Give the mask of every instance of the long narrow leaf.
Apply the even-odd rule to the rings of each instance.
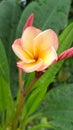
[[[0,41],[0,76],[3,76],[6,81],[9,82],[9,68],[7,59],[5,51],[4,46],[1,40]]]
[[[16,58],[12,50],[11,46],[15,38],[15,36],[17,25],[19,21],[21,13],[21,9],[15,0],[4,0],[0,2],[0,38],[3,42],[5,49],[8,60],[9,66],[9,71],[10,81],[10,85],[12,89],[13,94],[14,93],[16,89],[17,81],[16,83],[17,79],[16,81],[17,78],[17,74],[16,63]]]
[[[9,75],[9,68],[7,58],[5,51],[4,46],[1,40],[0,43],[0,112],[5,112],[6,110],[7,117],[6,121],[7,119],[7,123],[9,119],[10,121],[10,118],[14,109],[14,106],[12,97],[11,92],[9,86],[10,88]]]

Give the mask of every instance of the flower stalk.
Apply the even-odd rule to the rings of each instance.
[[[38,79],[38,77],[37,79],[35,75],[35,77],[31,84],[30,85],[25,91],[23,90],[22,77],[22,72],[23,71],[19,70],[19,77],[20,91],[20,98],[19,102],[17,106],[16,112],[12,122],[12,130],[16,130],[17,128],[17,127],[19,120],[20,115],[24,104],[25,98],[27,95],[31,90]]]

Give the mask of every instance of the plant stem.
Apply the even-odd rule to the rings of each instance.
[[[19,67],[19,82],[20,90],[20,94],[24,93],[23,92],[23,88],[22,77],[22,71]]]
[[[20,91],[20,98],[19,102],[17,106],[16,112],[12,122],[12,130],[16,130],[18,123],[20,114],[23,106],[26,95],[28,94],[37,80],[36,76],[35,78],[30,85],[24,92],[23,90],[22,77],[22,73],[20,69],[19,71],[19,77]]]
[[[36,83],[37,79],[38,78],[35,78],[27,89],[26,89],[24,93],[24,97],[29,93],[35,83]]]
[[[5,112],[3,112],[2,115],[2,125],[4,129],[5,123]]]
[[[17,108],[13,121],[12,126],[12,130],[16,130],[19,118],[22,108],[24,101],[24,96],[22,95],[20,95],[20,99],[18,105],[17,104]]]

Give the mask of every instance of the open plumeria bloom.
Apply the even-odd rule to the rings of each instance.
[[[42,31],[32,26],[27,27],[25,30],[24,30],[21,38],[15,40],[12,46],[13,49],[15,53],[20,59],[20,60],[21,61],[17,62],[17,66],[23,70],[23,71],[27,72],[38,71],[42,71],[52,64],[55,61],[57,61],[57,55],[56,51],[58,47],[58,39],[56,34],[53,30],[49,29],[47,30],[42,32]]]
[[[44,70],[54,63],[58,61],[66,58],[71,56],[73,55],[69,52],[72,52],[73,54],[73,48],[69,49],[69,50],[64,52],[59,56],[58,57],[56,52],[58,48],[58,38],[56,33],[51,29],[45,30],[46,31],[41,31],[41,30],[37,28],[32,26],[33,20],[33,16],[31,15],[28,19],[28,20],[25,25],[21,38],[15,40],[12,46],[13,50],[18,57],[19,57],[20,61],[17,62],[17,66],[23,70],[25,72],[30,73],[28,72],[38,71],[42,71]]]

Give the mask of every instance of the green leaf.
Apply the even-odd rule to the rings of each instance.
[[[8,122],[13,114],[12,114],[14,110],[14,105],[11,93],[9,86],[10,88],[9,84],[10,86],[9,77],[9,70],[8,66],[9,68],[7,58],[5,51],[4,46],[1,40],[0,41],[0,112],[2,112],[2,113],[6,112],[7,116],[6,122]]]
[[[2,113],[6,112],[6,123],[8,123],[11,119],[12,115],[13,117],[14,105],[11,93],[9,86],[9,85],[1,75],[0,77],[0,112],[2,112]]]
[[[4,111],[7,107],[8,101],[7,95],[9,98],[8,86],[7,82],[3,79],[4,78],[0,76],[0,111]]]
[[[53,65],[50,67],[49,68],[42,76],[36,83],[34,86],[34,92],[33,90],[29,98],[28,99],[26,106],[27,106],[28,113],[33,113],[34,111],[35,110],[36,110],[39,104],[40,104],[44,97],[46,92],[47,88],[50,84],[51,83],[54,81],[55,77],[55,76],[58,72],[62,65],[64,61],[60,61],[62,62],[59,62],[54,65]],[[58,52],[59,52],[63,51],[71,46],[73,39],[73,23],[69,25],[59,37],[60,42],[60,46],[58,50]]]
[[[4,46],[1,40],[0,41],[0,76],[4,76],[3,77],[8,83],[9,81],[9,72],[8,63],[5,51]]]
[[[4,44],[5,49],[8,60],[9,65],[9,69],[10,83],[11,87],[13,91],[14,92],[16,88],[15,86],[17,86],[17,81],[16,83],[17,79],[17,72],[16,63],[16,59],[15,55],[12,50],[11,46],[15,38],[16,31],[17,25],[19,21],[21,13],[21,9],[18,4],[17,4],[15,0],[4,0],[0,2],[0,37]]]
[[[4,130],[5,129],[0,126],[0,130]]]
[[[67,24],[67,20],[70,6],[71,0],[63,0],[65,1],[59,0],[37,0],[32,2],[24,9],[24,10],[22,14],[21,18],[18,25],[17,32],[17,36],[20,37],[22,32],[22,30],[27,19],[30,14],[33,13],[35,14],[34,25],[35,26],[41,29],[44,29],[51,28],[58,32],[64,28],[65,28],[65,27]]]
[[[50,91],[49,92],[46,97],[45,100],[45,105],[42,109],[42,111],[41,109],[43,115],[47,117],[51,120],[51,123],[56,129],[57,130],[60,128],[60,130],[72,130],[73,128],[73,99],[72,101],[73,93],[73,84],[65,84],[59,85],[61,86],[55,88]]]
[[[60,53],[69,48],[71,45],[73,41],[72,35],[73,31],[73,22],[67,26],[64,31],[60,34],[59,39],[59,46],[58,53]]]
[[[52,129],[52,128],[47,119],[47,118],[42,117],[41,122],[40,120],[39,124],[35,125],[34,126],[29,129],[31,130],[44,130],[48,128],[49,130]]]
[[[50,4],[52,5],[48,8],[50,8],[49,16],[43,26],[43,29],[47,29],[49,26],[49,28],[53,28],[56,32],[58,32],[63,29],[67,26],[68,19],[68,15],[70,7],[71,0],[64,0],[66,1],[57,0],[53,1],[53,0],[52,1],[50,0],[48,4],[52,3]],[[38,0],[40,1],[42,0]],[[52,7],[52,11],[51,9]]]
[[[48,123],[46,124],[43,123],[35,126],[32,126],[34,127],[29,129],[31,130],[45,130],[47,128],[50,130],[52,128]]]
[[[43,90],[45,91],[40,91],[40,89],[37,89],[33,91],[31,95],[30,94],[27,100],[25,106],[26,104],[27,111],[27,115],[31,115],[34,111],[35,113],[35,111],[38,107],[40,104],[41,101],[42,103],[42,100],[46,92],[46,89]],[[40,87],[40,86],[39,85],[39,87]]]
[[[33,72],[29,74],[27,74],[27,80],[25,76],[26,81],[25,79],[26,82],[25,85],[26,88],[29,87],[29,86],[34,79],[35,75],[35,73]]]

